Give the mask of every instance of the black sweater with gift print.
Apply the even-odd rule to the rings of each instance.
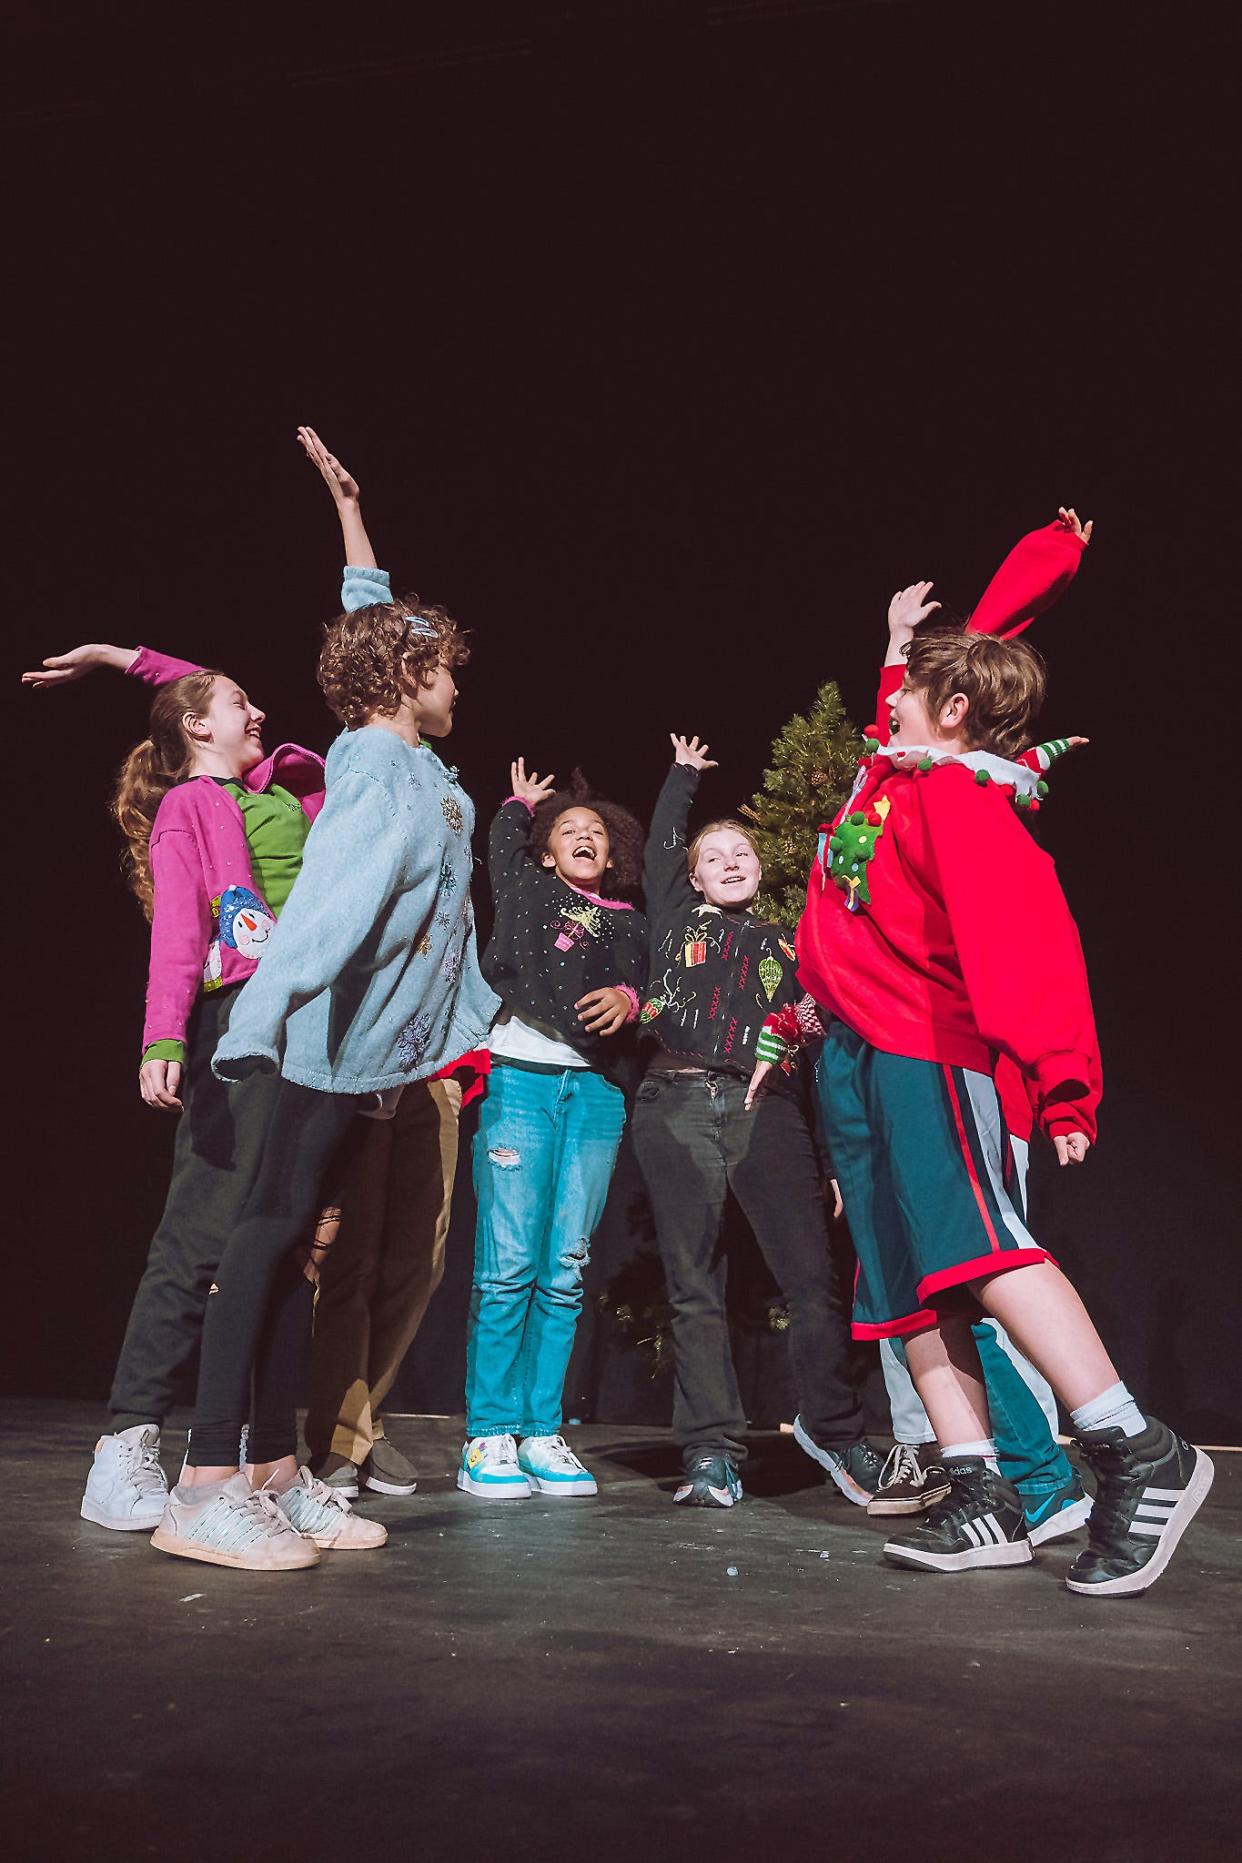
[[[710,906],[689,882],[687,863],[687,824],[701,774],[693,766],[673,764],[657,800],[646,844],[644,885],[651,928],[651,973],[644,997],[641,1026],[668,1054],[706,1068],[750,1076],[755,1065],[754,1042],[767,1015],[799,999],[793,933],[787,927],[757,918],[748,909]],[[774,1072],[768,1087],[798,1092],[790,1076]]]
[[[489,872],[494,908],[493,932],[482,961],[483,974],[513,1013],[551,1030],[580,1054],[588,1065],[627,1092],[636,1078],[637,1012],[647,972],[648,932],[646,917],[629,904],[588,894],[567,884],[552,870],[544,868],[529,844],[530,811],[523,802],[510,798],[494,817],[489,834]],[[635,1018],[615,1034],[602,1036],[584,1031],[574,1004],[589,992],[604,987],[621,988],[634,997]]]

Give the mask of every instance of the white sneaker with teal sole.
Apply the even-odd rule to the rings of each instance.
[[[524,1438],[518,1449],[518,1463],[533,1488],[543,1494],[564,1498],[595,1495],[598,1491],[597,1482],[559,1434]]]
[[[140,1424],[118,1433],[101,1437],[96,1445],[93,1465],[88,1475],[80,1510],[81,1517],[110,1530],[150,1532],[161,1523],[168,1498],[168,1484],[159,1460],[160,1430],[156,1424]]]
[[[275,1495],[277,1506],[293,1527],[323,1551],[371,1550],[383,1545],[388,1538],[387,1529],[380,1523],[354,1514],[348,1498],[312,1475],[308,1467],[300,1467],[292,1484]]]
[[[458,1489],[480,1498],[503,1500],[529,1497],[533,1490],[527,1476],[519,1466],[517,1448],[514,1437],[510,1434],[476,1438],[465,1443],[456,1481]]]
[[[178,1486],[168,1495],[162,1519],[150,1543],[162,1552],[207,1563],[251,1571],[293,1570],[318,1565],[320,1556],[317,1546],[290,1523],[270,1492],[252,1490],[246,1476],[240,1472],[221,1485],[197,1489]]]

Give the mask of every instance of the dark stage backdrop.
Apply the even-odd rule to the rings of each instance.
[[[11,1202],[5,1388],[102,1398],[166,1179],[172,1132],[135,1094],[145,928],[122,886],[104,799],[118,757],[143,728],[142,694],[114,678],[34,697],[15,686],[22,667],[86,638],[156,645],[229,668],[269,712],[272,734],[326,748],[333,730],[312,678],[318,627],[335,605],[340,549],[330,501],[294,444],[295,423],[310,420],[361,479],[370,528],[399,585],[447,602],[476,632],[452,752],[486,822],[519,750],[543,769],[582,763],[600,786],[646,809],[662,777],[669,729],[707,733],[723,762],[707,799],[729,808],[756,786],[772,734],[833,675],[864,723],[891,589],[920,575],[967,608],[1009,542],[1071,500],[1098,525],[1080,580],[1037,636],[1053,670],[1047,730],[1090,733],[1042,816],[1092,964],[1107,1074],[1101,1143],[1083,1170],[1040,1174],[1042,1221],[1139,1391],[1202,1439],[1238,1440],[1232,1004],[1236,575],[1227,394],[1232,378],[1225,26],[1174,32],[1160,9],[966,4],[536,5],[219,6],[201,17],[154,4],[15,8],[3,80],[11,255],[6,420],[12,760],[8,997]],[[461,1199],[450,1280],[402,1388],[436,1410],[456,1405],[470,1211]]]

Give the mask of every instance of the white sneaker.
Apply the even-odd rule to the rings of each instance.
[[[160,1551],[212,1564],[255,1571],[300,1569],[319,1563],[318,1547],[293,1527],[270,1492],[252,1490],[246,1476],[240,1472],[221,1485],[197,1490],[178,1487],[168,1496],[161,1522],[150,1543]]]
[[[465,1444],[456,1480],[458,1489],[478,1497],[501,1500],[529,1497],[533,1490],[527,1476],[519,1466],[515,1439],[511,1433],[499,1436],[476,1437]]]
[[[355,1515],[347,1498],[311,1474],[309,1468],[302,1466],[290,1486],[274,1495],[278,1508],[293,1527],[322,1550],[342,1551],[374,1549],[384,1544],[388,1538],[387,1529],[381,1523]]]
[[[597,1483],[589,1471],[569,1447],[560,1433],[546,1436],[524,1438],[518,1452],[518,1463],[533,1488],[546,1495],[561,1497],[592,1496],[598,1492]]]
[[[156,1424],[138,1424],[118,1433],[101,1436],[96,1445],[93,1465],[88,1475],[80,1509],[80,1517],[106,1528],[121,1531],[150,1531],[160,1524],[168,1497],[168,1483],[159,1460],[160,1430]]]

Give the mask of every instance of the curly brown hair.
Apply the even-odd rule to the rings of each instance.
[[[177,679],[160,688],[151,706],[149,735],[132,748],[119,771],[109,808],[127,843],[122,858],[128,882],[149,921],[153,915],[153,890],[149,845],[154,818],[166,793],[189,775],[193,748],[182,721],[187,714],[202,718],[209,708],[216,679],[225,676],[214,670],[203,669]]]
[[[593,793],[581,770],[575,767],[567,788],[557,790],[536,805],[531,817],[529,839],[531,850],[537,856],[548,850],[552,830],[559,816],[576,807],[591,808],[598,814],[608,833],[611,867],[607,868],[599,883],[601,896],[625,899],[638,893],[641,883],[645,834],[637,818],[623,806]]]
[[[964,694],[970,703],[964,722],[964,737],[971,748],[990,751],[1004,758],[1014,758],[1031,740],[1034,724],[1046,694],[1046,670],[1041,656],[1024,641],[938,629],[926,634],[920,632],[910,644],[907,655],[907,680],[910,688],[923,693],[928,711],[934,716],[956,692]]]
[[[427,685],[438,666],[458,667],[468,661],[470,652],[465,632],[443,607],[423,603],[413,594],[390,603],[369,605],[340,615],[325,625],[317,676],[329,707],[348,729],[359,729],[371,716],[392,717],[401,705],[403,680]],[[433,635],[410,628],[415,617],[432,625]]]

